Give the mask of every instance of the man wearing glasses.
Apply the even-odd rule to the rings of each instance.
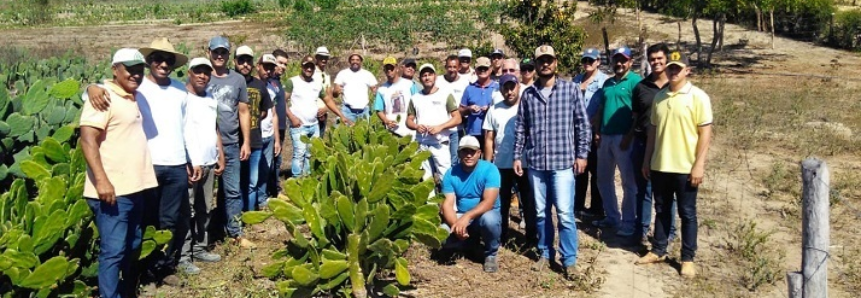
[[[491,61],[486,57],[479,57],[476,62],[476,74],[478,78],[476,81],[468,86],[460,102],[459,110],[462,115],[467,115],[466,135],[470,135],[482,140],[484,139],[484,132],[482,127],[487,111],[493,103],[493,94],[499,90],[499,84],[490,79]]]
[[[604,215],[603,204],[597,182],[596,170],[597,160],[597,149],[596,142],[592,142],[591,148],[588,159],[587,171],[577,176],[575,206],[575,211],[578,217],[590,216],[601,217]],[[589,48],[582,53],[581,66],[583,71],[572,80],[579,88],[579,92],[583,97],[589,119],[594,119],[598,109],[599,100],[595,96],[603,86],[608,76],[598,69],[601,63],[600,57],[600,53],[597,49]],[[587,211],[585,207],[586,193],[589,186],[592,189],[590,207]]]
[[[459,69],[458,71],[461,76],[464,76],[469,79],[469,82],[472,83],[476,81],[477,77],[475,71],[471,66],[472,58],[472,53],[470,49],[464,48],[458,52]]]
[[[535,66],[531,58],[525,58],[521,60],[519,68],[520,72],[520,82],[521,96],[525,92],[526,88],[533,85],[535,78]]]
[[[504,69],[503,64],[505,57],[504,52],[500,49],[497,48],[492,51],[490,58],[492,66],[491,73],[491,79],[498,82],[500,77],[505,74],[503,70]]]

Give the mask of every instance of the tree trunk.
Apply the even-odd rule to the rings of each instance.
[[[702,43],[699,30],[697,24],[698,16],[696,12],[695,12],[692,18],[692,27],[694,32],[696,44],[695,51],[697,55],[697,62],[698,66],[701,66],[702,62]]]
[[[677,47],[681,45],[682,28],[681,23],[682,22],[677,22],[678,28],[678,32]]]
[[[762,12],[759,7],[755,4],[753,4],[754,9],[756,17],[757,31],[761,32],[766,30],[763,27],[762,16]]]
[[[602,27],[602,34],[605,48],[606,58],[608,59],[607,62],[609,64],[613,62],[609,60],[612,58],[609,46],[609,40],[607,32],[606,27]]]
[[[720,17],[713,19],[713,36],[710,47],[708,51],[706,60],[704,64],[699,66],[711,67],[711,61],[713,54],[717,48],[718,41],[720,37],[719,27]]]
[[[719,26],[719,34],[718,47],[718,51],[722,51],[722,50],[724,43],[724,32],[726,20],[726,18],[725,14],[721,14],[721,16]]]
[[[772,49],[775,49],[775,36],[774,19],[773,15],[774,11],[774,7],[769,10],[770,23],[771,37],[771,45]]]

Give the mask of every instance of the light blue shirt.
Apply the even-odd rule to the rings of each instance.
[[[476,207],[480,202],[484,192],[487,189],[495,188],[500,189],[501,181],[499,170],[494,164],[484,160],[479,160],[472,172],[466,172],[460,164],[454,166],[448,170],[444,176],[442,184],[442,192],[445,194],[454,194],[456,198],[456,203],[458,213],[464,213]],[[498,197],[494,203],[493,209],[500,209],[500,204]]]
[[[596,96],[596,93],[599,93],[606,79],[610,77],[598,69],[594,79],[586,88],[585,92],[581,91],[583,96],[587,114],[590,119],[597,113],[600,102],[600,94]],[[580,73],[572,80],[577,86],[578,88],[585,78],[585,73]]]

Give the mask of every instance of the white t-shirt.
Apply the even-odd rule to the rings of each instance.
[[[501,169],[513,169],[515,137],[515,126],[516,118],[519,108],[519,103],[510,107],[504,102],[499,102],[490,108],[483,123],[483,130],[495,131],[495,135],[494,142],[495,146],[494,151],[494,164]]]
[[[193,166],[206,166],[215,164],[218,160],[216,123],[218,102],[208,93],[202,97],[190,92],[187,95],[187,111],[185,127],[185,138],[189,158]]]
[[[343,88],[342,92],[343,96],[343,103],[353,109],[363,109],[368,107],[369,99],[369,92],[370,88],[376,86],[378,82],[375,76],[370,72],[364,69],[360,69],[354,72],[352,69],[349,68],[339,71],[335,79],[334,84],[339,85]]]
[[[268,111],[267,116],[261,120],[260,124],[261,134],[261,138],[273,137],[274,133],[273,112],[277,109],[282,107],[277,106],[277,102],[273,99],[275,99],[276,92],[273,86],[267,83],[267,90],[271,99],[272,99],[273,108]]]
[[[457,110],[457,104],[452,95],[444,90],[439,89],[434,93],[426,95],[421,92],[414,94],[410,105],[415,114],[415,121],[417,125],[435,126],[445,123],[451,119],[449,108],[453,110]],[[447,141],[449,140],[450,133],[441,133],[434,135],[416,133],[416,141],[422,144],[435,144]],[[408,115],[410,109],[408,107]]]
[[[500,91],[494,91],[491,96],[492,102],[494,105],[503,101],[504,99],[504,98]]]
[[[138,103],[143,119],[143,128],[148,140],[148,146],[151,152],[152,164],[166,166],[182,165],[187,163],[186,146],[183,133],[186,114],[186,103],[187,91],[185,85],[175,79],[171,79],[171,84],[167,86],[161,86],[151,81],[146,77],[138,89],[143,98]]]
[[[324,96],[323,86],[320,81],[314,80],[310,82],[306,81],[300,76],[294,76],[288,80],[284,86],[285,92],[291,94],[289,99],[291,112],[305,125],[317,124],[318,122],[316,115],[318,110],[317,99]]]
[[[438,76],[435,85],[439,88],[445,90],[449,90],[456,100],[459,101],[462,97],[465,90],[470,83],[469,78],[461,74],[457,77],[459,78],[453,82],[449,82],[443,75]]]

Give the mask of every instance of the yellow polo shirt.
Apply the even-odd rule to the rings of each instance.
[[[126,92],[112,80],[104,80],[104,86],[112,100],[110,107],[105,111],[97,111],[89,102],[83,105],[80,121],[80,126],[89,126],[102,130],[98,140],[101,162],[108,179],[111,183],[117,196],[133,194],[158,185],[155,175],[147,143],[147,138],[142,127],[142,116],[135,96],[140,96],[138,92],[131,94]],[[94,199],[99,198],[95,186],[93,173],[88,166],[84,192],[84,197]]]
[[[651,112],[651,124],[656,127],[655,147],[651,161],[651,170],[670,173],[690,174],[696,158],[696,148],[699,138],[698,127],[711,124],[713,120],[712,109],[709,96],[702,90],[688,82],[679,92],[670,92],[668,87],[656,94]]]

